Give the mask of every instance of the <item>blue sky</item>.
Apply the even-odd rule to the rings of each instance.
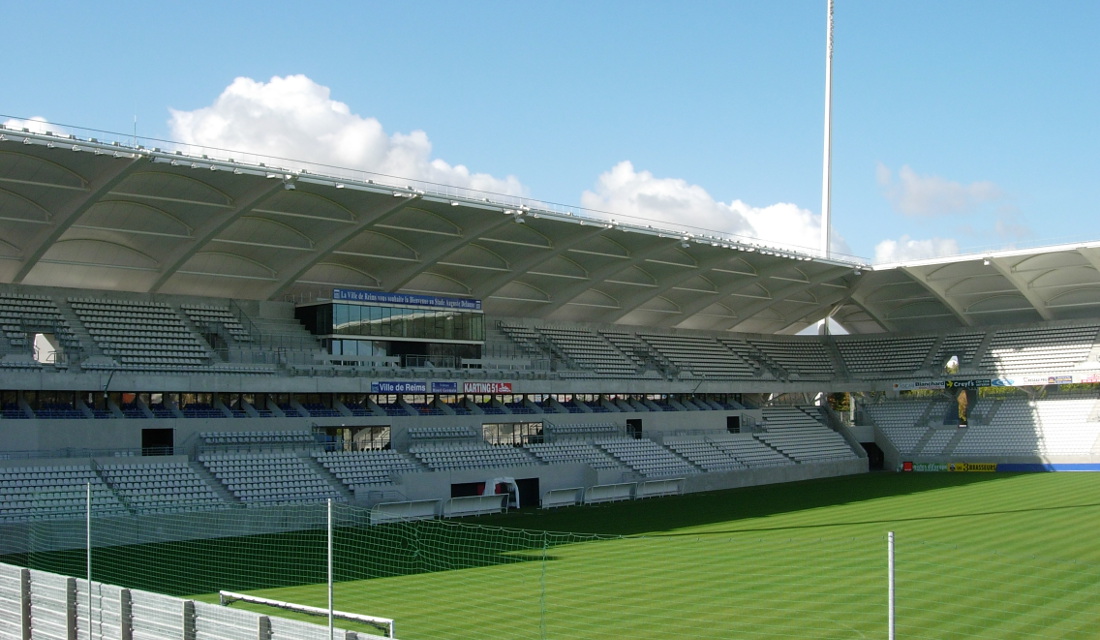
[[[803,246],[815,242],[820,210],[826,0],[762,2],[337,2],[4,2],[4,90],[0,95],[0,119],[37,116],[52,123],[117,132],[144,136],[267,153],[518,193],[540,200],[737,233]],[[833,121],[833,226],[840,250],[878,262],[1100,238],[1095,209],[1100,199],[1100,2],[1073,2],[836,0]]]

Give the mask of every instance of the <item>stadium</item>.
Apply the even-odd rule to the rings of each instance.
[[[768,487],[839,487],[869,477],[904,483],[919,475],[972,490],[978,474],[904,473],[977,470],[1015,479],[1013,472],[1100,470],[1099,242],[873,266],[860,259],[760,244],[752,239],[626,222],[525,199],[195,148],[161,148],[86,136],[6,128],[0,130],[0,313],[5,337],[0,345],[0,529],[2,637],[327,637],[328,629],[194,599],[221,589],[256,591],[308,584],[324,584],[323,532],[336,513],[337,543],[369,570],[336,569],[340,580],[421,580],[403,598],[421,606],[445,593],[485,592],[485,610],[512,610],[534,601],[542,616],[466,625],[470,610],[457,607],[440,630],[424,630],[385,609],[385,585],[337,607],[398,620],[397,637],[589,637],[586,630],[545,616],[555,608],[612,625],[591,635],[730,637],[704,607],[676,612],[702,623],[675,631],[660,617],[632,626],[647,600],[620,616],[582,583],[568,588],[571,605],[559,605],[547,583],[549,550],[562,567],[585,556],[583,573],[611,572],[591,549],[625,547],[624,556],[678,554],[709,564],[734,555],[715,541],[656,542],[649,537],[546,534],[564,513],[640,514],[676,503],[707,511],[704,497]],[[488,553],[399,568],[373,566],[379,557],[437,536]],[[854,563],[813,569],[825,575],[859,575],[880,541],[818,540],[814,554]],[[186,579],[226,539],[260,541],[212,582]],[[1060,619],[1097,589],[1091,564],[1052,597]],[[311,569],[269,555],[308,544],[322,545]],[[790,609],[774,606],[759,637],[810,637],[780,628]],[[154,560],[138,547],[187,559],[187,570],[134,568]],[[854,578],[856,602],[877,599],[879,588]],[[951,574],[966,562],[956,557],[928,571]],[[629,592],[643,570],[636,568],[618,592]],[[841,606],[820,595],[823,616]],[[812,637],[848,637],[833,629]]]

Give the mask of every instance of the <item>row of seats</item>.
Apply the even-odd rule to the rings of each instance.
[[[664,447],[650,440],[615,437],[592,441],[566,440],[515,447],[456,441],[415,445],[408,454],[389,450],[354,452],[313,452],[308,455],[288,452],[203,453],[194,464],[186,461],[116,463],[99,465],[0,467],[0,521],[11,522],[42,518],[78,518],[84,514],[87,484],[92,484],[94,507],[98,515],[161,513],[227,508],[232,505],[258,506],[301,503],[329,499],[344,501],[358,485],[391,485],[395,476],[426,471],[580,463],[599,469],[618,469],[649,478],[663,478],[823,459],[831,456],[792,453],[787,458],[777,448],[795,443],[770,446],[764,441],[768,434],[733,434],[671,439]],[[280,435],[293,442],[312,438],[308,433],[248,432],[235,434],[207,433],[202,436],[208,441],[252,445]],[[778,431],[778,435],[793,435],[790,429]],[[805,441],[815,434],[800,434]],[[823,447],[825,439],[816,434]]]
[[[938,370],[953,355],[965,366],[976,367],[990,373],[1019,373],[1073,369],[1087,362],[1096,345],[1100,325],[1090,324],[1035,328],[992,330],[988,333],[971,331],[943,336],[924,335],[896,337],[845,336],[834,338],[835,352],[818,337],[783,339],[660,333],[649,330],[626,331],[502,321],[498,327],[526,357],[564,361],[579,371],[597,375],[625,378],[643,377],[652,368],[720,379],[753,378],[769,369],[784,378],[831,379],[841,370],[860,378],[877,378]],[[977,359],[987,337],[990,345]]]

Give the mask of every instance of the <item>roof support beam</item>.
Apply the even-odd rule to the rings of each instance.
[[[461,237],[448,241],[433,240],[427,249],[418,249],[419,260],[403,268],[395,269],[385,274],[392,277],[383,283],[385,288],[390,291],[399,291],[416,278],[432,269],[434,265],[445,257],[455,253],[480,239],[482,235],[494,229],[514,223],[511,216],[490,215],[480,216],[476,223],[462,229]]]
[[[947,292],[946,288],[933,282],[925,271],[919,271],[915,268],[901,267],[902,271],[914,281],[922,286],[930,293],[948,310],[953,314],[962,326],[971,327],[973,323],[970,317],[956,300],[952,299]],[[860,305],[870,313],[871,311],[867,304]],[[875,316],[881,318],[881,313],[874,313]],[[884,325],[892,330],[892,326]]]
[[[762,259],[758,259],[756,264],[751,264],[756,271],[756,275],[733,279],[725,285],[721,287],[712,295],[700,295],[690,302],[682,307],[680,315],[671,317],[661,325],[665,326],[673,326],[681,324],[713,304],[726,300],[732,295],[763,283],[773,276],[786,270],[790,264],[786,258],[775,258],[768,264],[761,265]],[[638,303],[624,313],[636,310],[642,303]],[[832,277],[822,280],[827,281],[836,277],[836,273],[829,271]],[[691,275],[701,275],[697,272]]]
[[[576,226],[573,234],[567,237],[559,238],[548,250],[542,251],[532,249],[519,259],[509,264],[510,270],[506,273],[497,274],[481,280],[472,290],[475,297],[479,299],[486,299],[506,285],[519,279],[538,267],[549,262],[604,231],[597,227],[588,227]]]
[[[796,295],[814,290],[821,283],[833,281],[837,277],[835,272],[829,271],[824,271],[809,278],[809,282],[789,282],[772,291],[772,297],[767,300],[759,300],[737,308],[738,316],[736,321],[728,324],[723,328],[728,330],[739,325],[749,318],[767,309]],[[797,318],[792,318],[791,322],[818,315],[811,322],[819,320],[829,312],[837,302],[846,298],[851,291],[848,287],[827,290],[833,294],[817,300],[813,310]]]
[[[1010,268],[1006,268],[999,259],[993,258],[989,260],[989,264],[994,270],[1005,278],[1032,306],[1044,321],[1049,321],[1054,319],[1054,315],[1050,310],[1045,301],[1031,288],[1029,283],[1023,280],[1015,271]]]
[[[625,272],[629,269],[644,263],[647,259],[657,255],[657,249],[651,246],[647,247],[635,248],[631,254],[621,259],[613,261],[588,273],[589,277],[572,283],[554,290],[552,302],[544,307],[547,315],[551,315],[599,284],[616,275]],[[600,321],[613,322],[611,318],[604,318]],[[646,292],[653,291],[649,287]]]
[[[275,282],[268,286],[264,296],[267,299],[277,299],[282,292],[292,285],[313,267],[331,256],[331,253],[346,242],[387,216],[405,207],[417,198],[418,194],[411,194],[407,197],[383,199],[378,203],[382,206],[374,206],[357,214],[358,220],[338,233],[331,233],[315,243],[314,247],[282,269]]]
[[[262,203],[284,189],[284,183],[279,180],[258,181],[257,183],[239,197],[230,209],[212,216],[194,229],[191,241],[183,243],[163,259],[161,274],[150,288],[150,292],[157,292],[174,276],[179,269],[227,228],[242,217],[246,215]]]
[[[48,225],[33,237],[26,245],[31,248],[31,253],[23,260],[23,264],[11,281],[17,285],[22,282],[51,248],[83,215],[87,210],[96,204],[128,176],[142,160],[140,156],[128,160],[120,158],[101,173],[88,181],[88,190],[80,192],[79,196],[54,212]]]

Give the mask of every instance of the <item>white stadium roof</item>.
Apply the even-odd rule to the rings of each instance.
[[[760,245],[747,239],[600,219],[521,198],[456,190],[337,170],[318,172],[277,168],[258,161],[248,162],[74,137],[0,128],[0,283],[267,300],[325,298],[335,287],[479,298],[487,312],[498,316],[765,333],[795,333],[829,316],[853,333],[931,330],[1095,317],[1100,308],[1100,242],[872,267],[850,258],[836,258]]]

